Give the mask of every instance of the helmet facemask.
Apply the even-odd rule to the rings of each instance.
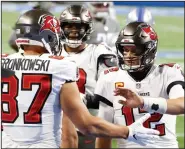
[[[65,22],[67,23],[63,23],[61,24],[62,36],[63,34],[62,38],[62,42],[63,40],[68,46],[72,48],[76,48],[83,44],[86,40],[90,39],[90,35],[91,31],[89,28],[89,25],[84,23],[69,23]]]
[[[62,33],[61,41],[62,41],[72,48],[76,48],[78,47],[90,39],[90,35],[93,31],[92,27],[93,25],[92,18],[90,13],[86,8],[81,5],[71,5],[62,12],[60,16],[60,21]]]
[[[55,55],[59,52],[60,48],[60,43],[61,45],[59,38],[60,38],[60,34],[51,32],[52,31],[44,30],[46,31],[42,31],[40,34],[40,36],[44,37],[41,39],[41,40],[44,45],[44,46],[50,54],[54,54]]]

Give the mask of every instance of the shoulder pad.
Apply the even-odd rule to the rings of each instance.
[[[100,55],[98,59],[98,63],[103,64],[107,67],[113,67],[118,65],[118,62],[116,56],[112,54],[103,54],[101,55]]]
[[[53,56],[49,56],[49,58],[54,59],[61,60],[65,58],[63,56],[59,56],[51,55]]]
[[[172,68],[173,70],[170,71],[174,72],[176,70],[180,70],[181,73],[184,77],[184,73],[181,66],[179,64],[175,63],[164,63],[166,64],[162,64],[158,66],[163,69],[165,67],[163,66],[168,66],[168,68]]]
[[[163,63],[165,64],[160,64],[159,67],[163,67],[166,66],[171,67],[175,67],[173,66],[177,64],[175,63]]]
[[[2,54],[1,57],[6,57],[10,54]]]
[[[160,64],[159,67],[162,67],[167,66],[173,68],[179,69],[182,70],[181,66],[179,64],[175,63],[163,63],[165,64]]]
[[[110,72],[115,72],[119,70],[119,67],[111,67],[113,68],[106,69],[104,72],[104,74],[108,74]]]

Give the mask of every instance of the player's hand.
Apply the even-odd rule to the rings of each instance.
[[[129,134],[127,139],[128,141],[132,141],[141,145],[146,146],[148,144],[152,145],[153,143],[154,145],[155,141],[159,139],[159,131],[153,129],[145,128],[143,125],[143,124],[147,119],[151,117],[152,116],[148,113],[146,114],[142,117],[129,126],[128,125],[129,129]]]
[[[114,96],[121,96],[125,98],[126,100],[121,99],[120,98],[119,103],[131,108],[133,108],[142,107],[143,103],[143,101],[142,97],[141,97],[129,89],[123,87],[119,87],[115,89],[114,92]]]

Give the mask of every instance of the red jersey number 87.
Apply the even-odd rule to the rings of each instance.
[[[24,91],[32,91],[32,87],[33,85],[37,85],[39,86],[37,91],[35,94],[30,106],[29,107],[27,111],[28,112],[23,112],[23,118],[24,124],[38,124],[42,123],[42,112],[41,112],[48,97],[51,91],[52,87],[51,83],[52,77],[52,75],[48,74],[33,74],[23,73],[21,79],[19,80],[15,75],[7,78],[2,78],[2,98],[1,102],[2,106],[2,122],[5,123],[14,123],[17,119],[19,116],[19,109],[18,104],[17,97],[19,93],[19,90]],[[19,88],[19,81],[21,81],[21,88]],[[6,104],[6,109],[6,111],[4,107]],[[26,99],[27,98],[23,99],[26,100]]]

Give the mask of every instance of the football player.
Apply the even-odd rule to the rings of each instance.
[[[150,98],[157,98],[158,102],[164,102],[164,99],[159,98],[171,99],[175,99],[180,97],[184,97],[184,91],[182,87],[184,84],[184,78],[181,72],[181,70],[176,68],[169,65],[156,65],[155,60],[157,51],[158,39],[157,34],[151,26],[143,22],[132,22],[127,25],[121,30],[116,43],[117,52],[119,59],[119,68],[115,67],[109,69],[104,71],[97,82],[97,86],[95,90],[95,99],[100,100],[99,117],[103,118],[108,121],[117,124],[123,125],[127,125],[131,124],[139,118],[147,113],[147,106],[151,106],[150,104],[153,100],[150,101]],[[152,113],[152,117],[145,122],[144,126],[148,128],[152,128],[160,131],[160,137],[155,144],[147,144],[146,147],[149,148],[155,147],[178,148],[178,143],[176,137],[176,115],[171,115],[156,113],[154,109],[154,113]],[[118,103],[121,97],[120,96],[114,96],[114,91],[118,87],[124,87],[129,89],[138,94],[144,98],[147,98],[147,102],[144,106],[144,110],[140,108],[130,108]],[[145,147],[140,145],[121,139],[123,140],[117,139],[119,148],[143,148]],[[111,139],[97,138],[96,145],[97,148],[110,148]],[[151,107],[157,110],[159,105],[155,105]],[[132,96],[129,93],[126,97]],[[115,94],[117,95],[117,91]]]
[[[128,24],[128,23],[137,21],[138,22],[143,22],[147,23],[152,26],[154,26],[155,23],[154,18],[152,14],[147,8],[142,7],[138,7],[130,11],[128,15],[127,14],[126,24]]]
[[[61,38],[62,42],[63,42],[60,53],[57,55],[68,56],[78,64],[79,70],[80,78],[77,83],[82,97],[90,110],[91,114],[97,115],[98,111],[98,103],[93,104],[93,99],[94,91],[95,85],[96,87],[96,82],[101,71],[108,67],[117,66],[116,56],[109,47],[105,44],[89,44],[85,43],[90,39],[91,34],[93,30],[93,21],[92,17],[89,12],[84,6],[80,5],[72,5],[68,7],[61,13],[60,18],[61,28],[63,35]],[[78,131],[79,139],[79,148],[95,148],[95,137],[91,136],[84,137],[84,135]],[[63,144],[74,144],[72,143],[66,143],[70,140],[67,138]],[[86,101],[87,97],[91,102],[88,101],[88,104]],[[64,135],[65,137],[70,135]],[[70,130],[67,132],[71,132]]]
[[[112,47],[116,47],[115,46],[116,39],[120,30],[120,26],[119,23],[116,18],[116,14],[113,12],[115,11],[114,9],[113,2],[88,2],[87,6],[90,11],[92,15],[94,25],[93,26],[93,32],[92,32],[90,40],[87,41],[88,43],[93,44],[98,44],[102,42],[105,42],[108,46]]]
[[[116,125],[107,122],[90,114],[81,100],[80,97],[76,82],[78,79],[78,70],[75,63],[65,58],[51,55],[53,53],[57,52],[60,44],[59,37],[61,32],[59,22],[52,14],[46,11],[37,9],[26,12],[18,18],[16,25],[16,34],[17,36],[16,43],[25,53],[16,53],[8,56],[2,59],[2,67],[6,69],[10,69],[15,71],[15,75],[7,78],[2,78],[2,97],[1,101],[2,107],[2,121],[3,127],[2,148],[59,148],[61,139],[61,108],[65,113],[81,132],[87,135],[127,138],[128,140],[145,143],[148,137],[151,139],[158,137],[159,132],[151,129],[147,129],[142,126],[142,124],[150,115],[145,116],[134,124],[128,127]],[[145,132],[146,135],[139,135],[141,130]]]

